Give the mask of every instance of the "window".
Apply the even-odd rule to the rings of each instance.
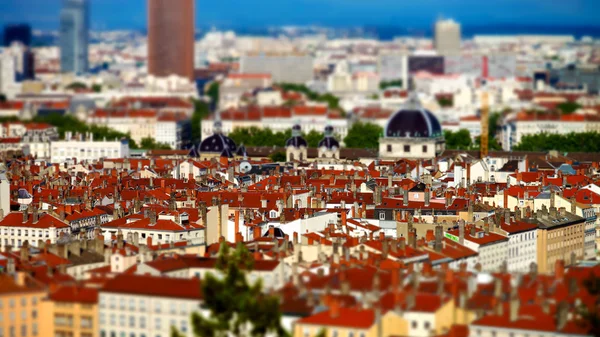
[[[38,328],[37,323],[33,323],[32,326],[32,334],[33,336],[37,336],[38,334]]]
[[[160,313],[161,311],[161,306],[160,302],[157,302],[155,305],[155,311],[156,313]]]
[[[135,318],[134,316],[130,316],[129,319],[129,326],[131,327],[135,327]]]
[[[116,316],[115,314],[111,314],[110,317],[110,324],[113,326],[117,325],[116,324]]]
[[[139,317],[139,324],[140,328],[145,329],[146,327],[146,321],[144,316],[140,316],[142,317]]]
[[[385,214],[384,212],[380,212],[379,215],[379,220],[385,220]]]
[[[158,330],[162,329],[161,328],[161,318],[156,318],[155,321],[155,328]]]
[[[430,329],[430,322],[425,322],[424,324],[424,328],[428,330]]]
[[[81,319],[81,327],[85,329],[91,329],[93,326],[93,318],[89,316],[82,316]]]
[[[182,320],[181,323],[181,332],[185,333],[186,331],[187,333],[187,322],[186,320]]]
[[[389,144],[387,146],[387,152],[392,152],[392,146],[393,145]]]
[[[119,322],[120,326],[125,326],[126,324],[126,316],[122,315],[120,316],[119,317]]]
[[[27,337],[27,325],[22,325],[21,328],[21,336],[23,337]]]
[[[404,145],[404,152],[406,153],[410,152],[410,145]]]
[[[422,151],[423,153],[427,153],[428,152],[428,148],[427,145],[423,145],[422,147]]]
[[[413,329],[416,329],[418,325],[417,321],[412,321],[412,322],[411,324]]]

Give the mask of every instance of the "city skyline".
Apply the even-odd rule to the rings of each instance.
[[[255,27],[293,25],[354,26],[367,26],[371,25],[430,29],[433,22],[440,17],[452,18],[465,26],[496,25],[513,24],[519,26],[527,25],[534,26],[598,26],[594,13],[600,12],[600,3],[593,0],[579,0],[559,3],[536,0],[517,1],[513,0],[492,1],[482,4],[473,0],[458,1],[450,4],[440,0],[429,0],[416,3],[400,3],[389,0],[378,0],[367,4],[358,1],[326,0],[322,1],[310,0],[297,0],[282,2],[267,0],[256,3],[245,2],[239,3],[233,0],[226,0],[217,2],[200,1],[196,7],[196,27],[214,26],[225,27]],[[91,28],[99,30],[126,29],[145,29],[147,20],[145,1],[141,0],[123,2],[115,0],[103,0],[91,2]],[[36,29],[50,30],[58,28],[61,1],[22,0],[18,1],[3,0],[3,13],[0,19],[2,24],[21,22],[28,22]]]

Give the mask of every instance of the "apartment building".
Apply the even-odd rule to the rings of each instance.
[[[567,265],[571,265],[584,258],[585,254],[584,248],[585,242],[585,219],[581,217],[566,211],[564,207],[559,208],[553,207],[548,208],[544,205],[541,209],[537,210],[529,221],[538,226],[537,243],[537,263],[538,271],[542,273],[553,272],[557,260],[564,260]]]
[[[68,224],[52,215],[45,213],[39,214],[37,209],[34,208],[31,215],[27,209],[22,212],[12,212],[8,214],[0,222],[0,243],[3,249],[7,247],[20,248],[27,240],[30,246],[36,247],[40,240],[47,242],[49,240],[51,244],[55,243],[59,239],[61,235],[70,235],[71,229]]]
[[[129,156],[129,143],[127,139],[107,141],[109,140],[94,141],[93,136],[90,132],[86,137],[81,136],[75,139],[72,134],[67,133],[64,141],[55,141],[51,142],[50,157],[51,162],[56,163],[63,163],[74,160],[77,162],[84,161],[91,162],[96,161],[102,158],[124,158]]]
[[[43,335],[62,337],[98,337],[100,328],[98,320],[98,289],[86,288],[80,286],[68,285],[62,285],[55,289],[51,290],[47,298],[42,301],[43,329]]]
[[[514,214],[514,218],[507,209],[504,213],[504,217],[495,231],[504,236],[508,237],[507,258],[507,270],[510,272],[526,272],[530,270],[530,265],[537,262],[537,233],[538,225],[523,221],[519,209]]]
[[[25,272],[15,272],[15,263],[13,259],[10,259],[7,264],[6,273],[0,274],[0,318],[0,336],[24,336],[41,337],[46,336],[46,331],[43,326],[43,312],[41,304],[42,299],[46,296],[46,289]]]
[[[445,232],[444,236],[451,239],[458,238],[460,243],[479,254],[478,262],[482,271],[496,271],[500,269],[503,263],[508,257],[509,238],[507,237],[490,231],[490,227],[487,223],[482,230],[474,225],[466,226],[465,233],[461,233],[461,229],[451,229]]]
[[[166,337],[171,336],[171,327],[176,327],[183,336],[194,336],[191,323],[191,313],[199,311],[202,298],[200,280],[196,278],[187,279],[166,277],[120,274],[106,283],[99,293],[99,315],[100,337],[132,336],[131,335],[150,337]]]

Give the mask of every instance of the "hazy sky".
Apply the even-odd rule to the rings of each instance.
[[[209,0],[196,0],[196,26],[227,25],[263,26],[276,25],[308,25],[313,24],[339,26],[380,25],[407,27],[429,27],[434,20],[441,16],[453,18],[466,25],[504,24],[511,23],[518,25],[599,25],[600,0]],[[146,19],[146,0],[91,0],[92,29],[144,28]],[[30,22],[35,28],[54,29],[58,26],[58,16],[62,0],[0,0],[0,24],[19,22]]]

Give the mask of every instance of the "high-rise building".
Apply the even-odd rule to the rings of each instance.
[[[89,0],[63,0],[63,6],[60,16],[60,39],[61,61],[61,72],[85,73],[88,69],[88,52],[89,18]]]
[[[19,42],[26,46],[31,46],[31,27],[26,24],[13,24],[11,25],[6,25],[4,28],[3,45],[6,47],[10,46],[14,42]]]
[[[460,53],[461,41],[461,29],[460,24],[453,20],[449,19],[447,20],[438,20],[435,25],[434,34],[434,46],[439,54],[444,55],[452,54],[456,54]]]
[[[175,75],[193,80],[194,75],[194,12],[195,8],[194,0],[148,0],[148,71],[150,75],[161,77]]]

